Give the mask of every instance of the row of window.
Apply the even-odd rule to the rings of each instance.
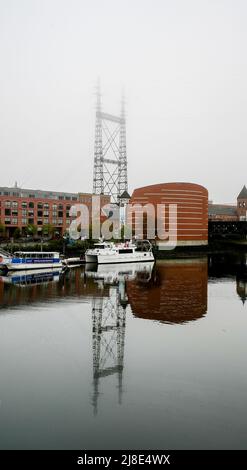
[[[92,197],[80,197],[80,202],[82,203],[86,202],[84,203],[92,203]]]
[[[18,219],[16,218],[9,219],[11,218],[5,218],[5,224],[7,225],[11,224],[13,225],[17,225],[18,221]]]
[[[18,223],[18,218],[15,217],[9,218],[6,217],[4,223],[5,221],[5,225],[17,225]],[[21,225],[26,225],[30,224],[33,225],[34,223],[34,219],[28,218],[22,218],[21,221]],[[53,219],[52,221],[52,225],[56,226],[59,225],[63,225],[63,219]],[[49,220],[48,218],[44,218],[42,221],[41,219],[37,221],[37,225],[44,225],[49,224]],[[70,225],[70,219],[66,219],[66,225]]]
[[[17,208],[18,206],[18,202],[14,201],[5,201],[5,207],[10,207]]]
[[[37,205],[37,209],[48,209],[52,208],[53,211],[57,211],[58,210],[62,211],[64,210],[64,206],[62,204],[56,205],[58,204],[52,204],[51,206],[47,203],[38,203]],[[5,201],[5,207],[10,208],[18,208],[18,202],[14,201]],[[28,202],[30,203],[25,202],[22,202],[21,205],[22,208],[34,208],[35,206],[33,202]],[[67,211],[70,210],[71,205],[66,205],[66,209]]]
[[[34,217],[34,211],[32,210],[28,210],[24,209],[21,211],[21,215],[25,217],[27,216],[32,217]],[[18,211],[9,209],[5,209],[5,216],[18,216]],[[39,210],[38,212],[37,210],[37,216],[40,217],[49,217],[49,211],[45,210],[43,211]],[[53,212],[52,215],[54,219],[59,218],[63,218],[64,215],[62,211],[58,211],[58,214],[57,212]],[[66,216],[68,219],[69,215],[69,212],[66,212]]]
[[[241,208],[242,207],[246,207],[246,202],[239,202],[239,207]]]
[[[71,201],[69,200],[76,201],[79,199],[75,196],[60,196],[44,194],[42,197],[42,198],[46,199],[47,198],[53,199],[64,200]],[[22,197],[22,195],[20,193],[16,192],[5,191],[1,192],[0,190],[0,195],[7,196]],[[39,198],[41,197],[40,195],[36,196],[35,194],[23,194],[23,197],[34,198]]]

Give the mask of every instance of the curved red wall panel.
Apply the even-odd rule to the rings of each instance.
[[[144,205],[150,203],[157,207],[157,204],[165,204],[166,210],[165,224],[168,228],[168,208],[170,204],[176,204],[177,208],[177,245],[205,245],[208,241],[208,193],[207,189],[200,185],[192,183],[179,183],[167,183],[148,186],[135,189],[130,200],[130,204],[139,204]],[[162,247],[162,242],[158,240],[158,244]]]

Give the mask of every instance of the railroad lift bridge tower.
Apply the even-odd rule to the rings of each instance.
[[[100,84],[98,80],[96,95],[96,113],[95,136],[94,159],[93,193],[97,195],[105,194],[111,196],[111,202],[117,204],[121,204],[121,196],[128,193],[127,166],[126,141],[126,124],[124,102],[124,96],[122,96],[121,107],[121,111],[119,117],[102,111]]]

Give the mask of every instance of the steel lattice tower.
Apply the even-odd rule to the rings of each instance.
[[[128,192],[127,171],[126,136],[126,124],[124,104],[124,97],[122,97],[121,110],[120,116],[116,116],[102,112],[100,84],[98,81],[96,96],[96,115],[95,138],[94,161],[93,194],[105,194],[111,196],[111,201],[115,203],[119,203],[120,198],[124,191]]]

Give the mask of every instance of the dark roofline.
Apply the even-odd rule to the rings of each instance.
[[[244,185],[242,189],[237,198],[238,199],[247,199],[247,189],[245,185]]]

